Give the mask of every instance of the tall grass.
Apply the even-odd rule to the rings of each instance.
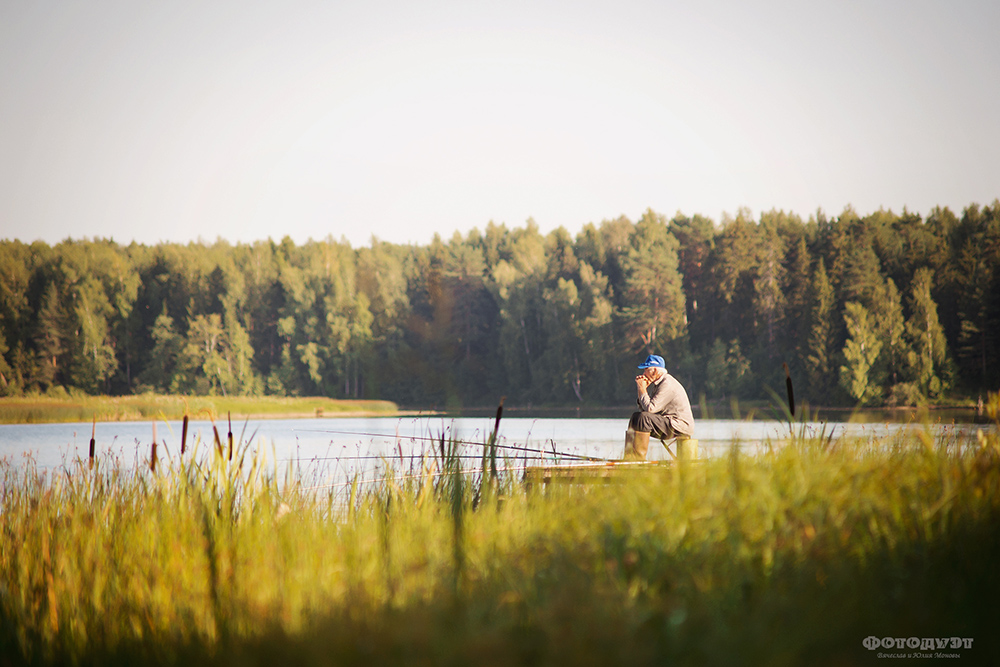
[[[341,400],[322,397],[239,397],[163,395],[146,394],[120,397],[82,395],[7,397],[0,398],[0,423],[41,423],[139,420],[154,418],[179,419],[188,413],[197,418],[213,418],[229,412],[243,416],[270,417],[293,416],[333,416],[349,414],[384,414],[390,416],[397,413],[397,406],[389,401],[367,400]]]
[[[310,490],[301,472],[277,479],[261,448],[253,452],[242,442],[231,462],[210,442],[182,460],[163,460],[155,473],[104,457],[92,470],[78,463],[48,476],[28,465],[3,464],[0,564],[0,662],[7,664],[151,662],[163,664],[563,664],[869,664],[876,660],[861,644],[867,636],[975,638],[962,663],[990,663],[1000,658],[995,630],[1000,620],[1000,438],[993,426],[969,441],[937,440],[919,430],[876,443],[793,435],[763,457],[744,457],[736,444],[727,458],[635,471],[619,483],[525,489],[512,471],[494,473],[486,460],[474,474],[460,468],[453,444],[442,440],[440,458],[420,475],[352,486],[348,493]]]

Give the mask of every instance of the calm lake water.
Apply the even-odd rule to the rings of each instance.
[[[356,474],[374,480],[391,467],[400,475],[421,470],[421,456],[432,457],[441,435],[463,442],[461,453],[470,467],[476,465],[484,442],[493,430],[494,419],[490,417],[433,417],[372,418],[266,419],[233,423],[233,441],[248,443],[252,449],[261,449],[280,475],[292,464],[317,484],[340,483]],[[500,454],[508,459],[503,465],[519,466],[558,461],[568,463],[590,457],[604,459],[621,457],[627,418],[517,417],[503,417],[499,431]],[[39,469],[54,471],[88,455],[91,423],[60,424],[0,425],[0,457],[18,467],[31,459]],[[696,421],[700,457],[716,457],[729,452],[734,443],[749,455],[762,452],[768,441],[787,438],[789,424],[772,421],[748,421],[705,419]],[[111,422],[96,424],[96,449],[99,456],[112,455],[125,465],[144,465],[149,461],[152,432],[151,422]],[[806,423],[806,429],[816,435],[833,431],[835,437],[881,438],[917,426],[888,423],[842,423]],[[175,461],[180,453],[181,421],[157,422],[158,459]],[[209,453],[214,439],[211,421],[190,422],[187,445],[203,457]],[[977,426],[969,424],[936,424],[925,427],[948,438],[974,434]],[[649,459],[657,460],[670,458],[660,443],[655,440],[650,443]],[[227,440],[227,424],[217,423],[223,443]]]

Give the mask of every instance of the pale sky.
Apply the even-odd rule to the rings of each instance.
[[[575,234],[586,223],[626,215],[635,220],[648,207],[672,217],[676,211],[718,218],[745,205],[755,214],[777,207],[807,217],[819,208],[834,216],[850,203],[862,215],[883,207],[926,214],[931,207],[991,203],[1000,193],[1000,1],[740,2],[560,2],[206,1],[0,0],[0,238],[57,242],[66,238],[109,237],[121,243],[170,241],[345,238],[358,247],[371,239],[420,244],[495,222],[518,228],[531,216],[544,232],[562,225]]]

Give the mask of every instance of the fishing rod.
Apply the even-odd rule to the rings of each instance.
[[[415,436],[400,436],[393,434],[311,429],[299,429],[304,432],[324,433],[370,437],[375,437],[398,440],[403,439],[439,442],[443,437]],[[554,456],[601,462],[609,460],[609,459],[578,454],[559,452],[553,449],[551,452]],[[549,450],[499,443],[495,443],[495,446],[507,449],[532,453],[548,454]],[[451,443],[486,447],[491,446],[490,443],[452,439]],[[337,457],[327,457],[332,459]]]
[[[290,458],[282,459],[283,462],[305,461],[344,460],[385,460],[389,461],[410,460],[416,460],[425,456],[413,454],[401,457],[397,454],[390,455],[363,455],[341,456],[311,457],[308,459],[300,459]],[[550,456],[547,452],[541,455],[511,457],[522,460],[543,460]],[[455,455],[447,458],[453,458],[471,460],[482,460],[482,455]],[[599,459],[598,460],[603,461],[606,459]]]
[[[472,468],[455,471],[439,471],[405,475],[353,480],[354,481],[301,487],[302,491],[321,489],[341,488],[368,483],[404,480],[411,479],[424,479],[428,476],[432,478],[455,474],[474,474],[480,472],[477,468]],[[498,468],[496,472],[515,471],[526,471],[532,468],[528,466],[507,466]],[[634,466],[643,465],[645,462],[630,462],[604,461],[610,463],[627,466]],[[575,466],[571,464],[567,467],[587,467],[583,465]]]
[[[425,473],[399,476],[364,479],[333,484],[318,485],[300,488],[304,491],[309,490],[350,487],[357,484],[379,482],[384,482],[391,479],[393,481],[412,479],[422,479],[428,477],[439,477],[453,474],[457,471],[439,471]],[[505,471],[512,471],[527,470],[528,466],[509,466],[496,469],[498,472]],[[463,474],[478,473],[479,469],[464,469],[456,472]]]

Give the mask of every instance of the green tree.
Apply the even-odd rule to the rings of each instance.
[[[716,338],[706,355],[705,376],[703,385],[707,397],[713,399],[723,398],[731,388],[731,380],[729,370],[729,362],[726,345],[721,339]]]
[[[414,381],[397,370],[413,359],[406,335],[408,324],[414,316],[408,291],[408,266],[412,264],[412,251],[403,246],[396,246],[373,239],[370,247],[359,249],[357,259],[357,288],[367,298],[371,315],[371,353],[364,363],[368,371],[367,395],[376,397],[387,396],[402,397],[411,402],[416,402],[412,396],[406,394],[406,387],[414,387]]]
[[[245,292],[241,307],[241,320],[249,338],[249,343],[253,350],[253,367],[258,378],[266,378],[280,362],[282,342],[277,330],[277,321],[283,297],[278,277],[277,244],[270,240],[256,242],[251,245],[238,247],[235,262],[238,269],[242,274]]]
[[[113,308],[109,302],[100,282],[91,275],[81,279],[72,289],[77,336],[74,337],[74,351],[72,355],[69,379],[71,384],[95,394],[105,388],[105,383],[117,368],[117,361],[111,339],[108,318],[113,312]]]
[[[846,304],[844,317],[849,337],[843,351],[844,365],[840,366],[841,384],[848,394],[861,405],[872,405],[882,397],[882,390],[878,383],[873,381],[872,371],[878,360],[882,347],[882,343],[878,336],[877,325],[868,310],[860,303],[851,301]]]
[[[224,332],[224,341],[223,356],[226,362],[216,373],[221,387],[227,394],[256,395],[262,393],[263,385],[254,368],[254,351],[246,325],[253,323],[248,304],[248,296],[246,274],[236,262],[237,256],[243,253],[243,246],[232,250],[225,248],[218,260],[219,263],[215,273],[221,274],[220,287],[217,300],[222,312],[222,321]]]
[[[283,294],[283,303],[277,321],[278,334],[283,338],[282,360],[277,377],[269,380],[269,387],[300,393],[342,396],[352,395],[361,381],[356,366],[364,351],[371,321],[370,314],[362,313],[368,302],[359,300],[356,285],[355,254],[348,245],[328,239],[322,242],[310,242],[298,249],[289,241],[283,241],[278,251],[279,281]]]
[[[149,361],[139,376],[140,386],[147,386],[155,390],[165,392],[170,390],[174,380],[175,368],[184,345],[184,340],[176,331],[173,318],[169,314],[165,303],[163,309],[157,317],[151,331],[153,346]]]
[[[38,314],[36,334],[34,340],[37,357],[36,373],[31,379],[32,384],[39,384],[46,388],[55,385],[61,385],[68,381],[68,375],[65,371],[67,346],[66,341],[69,336],[68,325],[69,318],[63,307],[56,282],[49,282],[46,287],[40,310]]]
[[[624,275],[624,306],[621,312],[627,338],[633,350],[679,356],[680,344],[687,330],[685,301],[677,256],[678,242],[670,233],[665,218],[648,209],[638,222],[630,240],[630,246],[622,262]]]
[[[835,295],[833,287],[827,276],[824,260],[820,258],[813,275],[811,290],[810,330],[805,361],[808,381],[807,395],[817,402],[829,405],[832,401],[832,397],[836,382],[835,373],[835,363],[836,347],[834,329],[835,303]]]
[[[19,391],[19,387],[15,383],[13,370],[7,360],[6,357],[10,349],[7,343],[2,329],[0,329],[0,396],[16,395]]]
[[[889,389],[895,385],[906,380],[906,373],[910,346],[905,334],[905,323],[900,293],[892,279],[888,278],[874,289],[872,302],[869,308],[874,320],[882,346],[879,362],[871,372],[871,380]]]
[[[416,267],[410,289],[410,300],[413,312],[407,326],[407,332],[412,348],[405,361],[406,374],[414,379],[408,391],[412,397],[422,396],[424,401],[434,404],[449,404],[457,406],[464,402],[456,384],[454,365],[461,355],[461,347],[453,336],[457,328],[455,322],[455,295],[445,275],[449,249],[436,234],[430,246],[420,251],[415,259]]]
[[[577,377],[576,382],[580,385],[581,399],[583,393],[592,398],[606,401],[613,400],[618,394],[617,369],[613,328],[613,306],[608,279],[585,262],[580,263],[579,285],[580,305],[578,319],[580,325],[575,334],[581,347],[580,360],[582,367],[582,377]]]
[[[811,266],[812,260],[807,244],[804,226],[788,241],[790,249],[786,256],[785,287],[785,316],[779,342],[782,360],[787,362],[792,377],[797,384],[803,382],[808,376],[806,360],[808,353],[808,343],[811,331],[811,299],[812,275]]]
[[[714,335],[725,340],[741,339],[746,349],[754,347],[758,327],[753,306],[756,297],[755,282],[759,265],[760,230],[746,209],[741,209],[734,219],[724,217],[721,232],[717,235],[715,250],[711,259],[712,282],[715,288],[716,309]]]
[[[543,288],[542,299],[545,306],[542,310],[543,329],[546,344],[537,364],[544,370],[536,379],[536,388],[541,394],[564,399],[574,395],[577,401],[582,401],[582,371],[580,361],[583,351],[582,328],[579,316],[580,304],[579,291],[574,281],[558,277],[555,286]]]
[[[443,334],[456,344],[448,347],[455,356],[446,363],[452,370],[462,395],[477,401],[487,399],[491,401],[495,398],[492,371],[497,370],[491,362],[490,350],[493,339],[491,332],[490,321],[495,315],[495,304],[486,285],[486,264],[483,241],[476,229],[465,240],[457,233],[445,250],[441,267],[443,287],[449,294],[448,298],[451,305],[451,322]]]
[[[974,205],[966,208],[959,226],[955,231],[957,256],[955,262],[957,273],[955,280],[958,324],[956,354],[958,362],[969,384],[976,388],[995,388],[992,371],[1000,362],[1000,273],[997,269],[1000,264],[1000,201],[996,201],[992,207],[981,208]]]
[[[536,380],[541,372],[535,368],[544,351],[544,334],[542,320],[542,291],[547,269],[545,241],[533,220],[529,219],[524,229],[513,229],[502,257],[491,270],[489,286],[499,310],[499,353],[503,363],[505,382],[510,393],[523,396],[527,401],[547,399]]]
[[[867,217],[866,221],[873,229],[874,249],[879,258],[884,271],[898,286],[907,284],[917,267],[932,264],[939,242],[931,226],[924,223],[919,215],[911,212],[904,208],[900,215],[896,215],[889,211],[879,211]]]
[[[724,398],[727,394],[739,396],[749,392],[754,379],[750,360],[745,357],[741,350],[739,340],[734,338],[727,346],[721,339],[716,339],[707,354],[705,387],[707,396],[715,399]]]
[[[786,293],[788,286],[785,264],[787,251],[786,240],[781,233],[781,225],[785,222],[783,214],[773,211],[761,217],[753,289],[754,295],[752,305],[757,331],[756,336],[758,364],[762,376],[773,375],[780,369],[779,357],[788,357],[781,354],[780,349],[786,337],[783,333],[785,327]]]
[[[222,373],[226,365],[224,354],[225,341],[221,315],[215,313],[197,315],[189,320],[185,342],[180,352],[177,362],[177,367],[171,386],[172,392],[187,392],[204,395],[227,393]]]
[[[937,307],[931,295],[933,277],[930,269],[925,267],[916,271],[911,288],[909,303],[911,315],[906,327],[911,346],[908,359],[919,389],[923,395],[932,398],[938,398],[950,388],[952,371],[944,332],[938,320]]]
[[[581,263],[590,266],[606,283],[607,287],[604,293],[613,308],[612,320],[605,330],[607,337],[601,360],[592,367],[602,369],[602,394],[610,399],[620,396],[620,387],[624,386],[632,376],[635,350],[625,331],[625,325],[621,316],[624,308],[628,306],[623,264],[625,256],[631,248],[630,239],[635,231],[635,226],[625,215],[612,220],[603,220],[598,227],[590,223],[584,226],[575,243],[575,254]]]
[[[927,264],[934,272],[934,296],[938,306],[939,317],[949,343],[949,347],[954,350],[957,341],[959,328],[958,307],[961,291],[960,278],[956,258],[955,243],[960,222],[951,209],[936,207],[927,216],[925,226],[932,239],[932,244],[928,257]]]
[[[669,231],[678,241],[678,251],[679,269],[682,275],[683,288],[686,298],[687,318],[692,339],[710,334],[709,324],[702,315],[704,308],[710,301],[709,258],[715,246],[715,226],[712,221],[700,214],[689,218],[679,213],[670,221]]]
[[[6,395],[20,394],[35,373],[35,361],[29,351],[35,314],[30,293],[31,282],[36,270],[36,265],[48,251],[48,247],[40,243],[29,245],[16,241],[0,241],[0,334],[3,338],[4,349],[2,353],[0,389]]]

